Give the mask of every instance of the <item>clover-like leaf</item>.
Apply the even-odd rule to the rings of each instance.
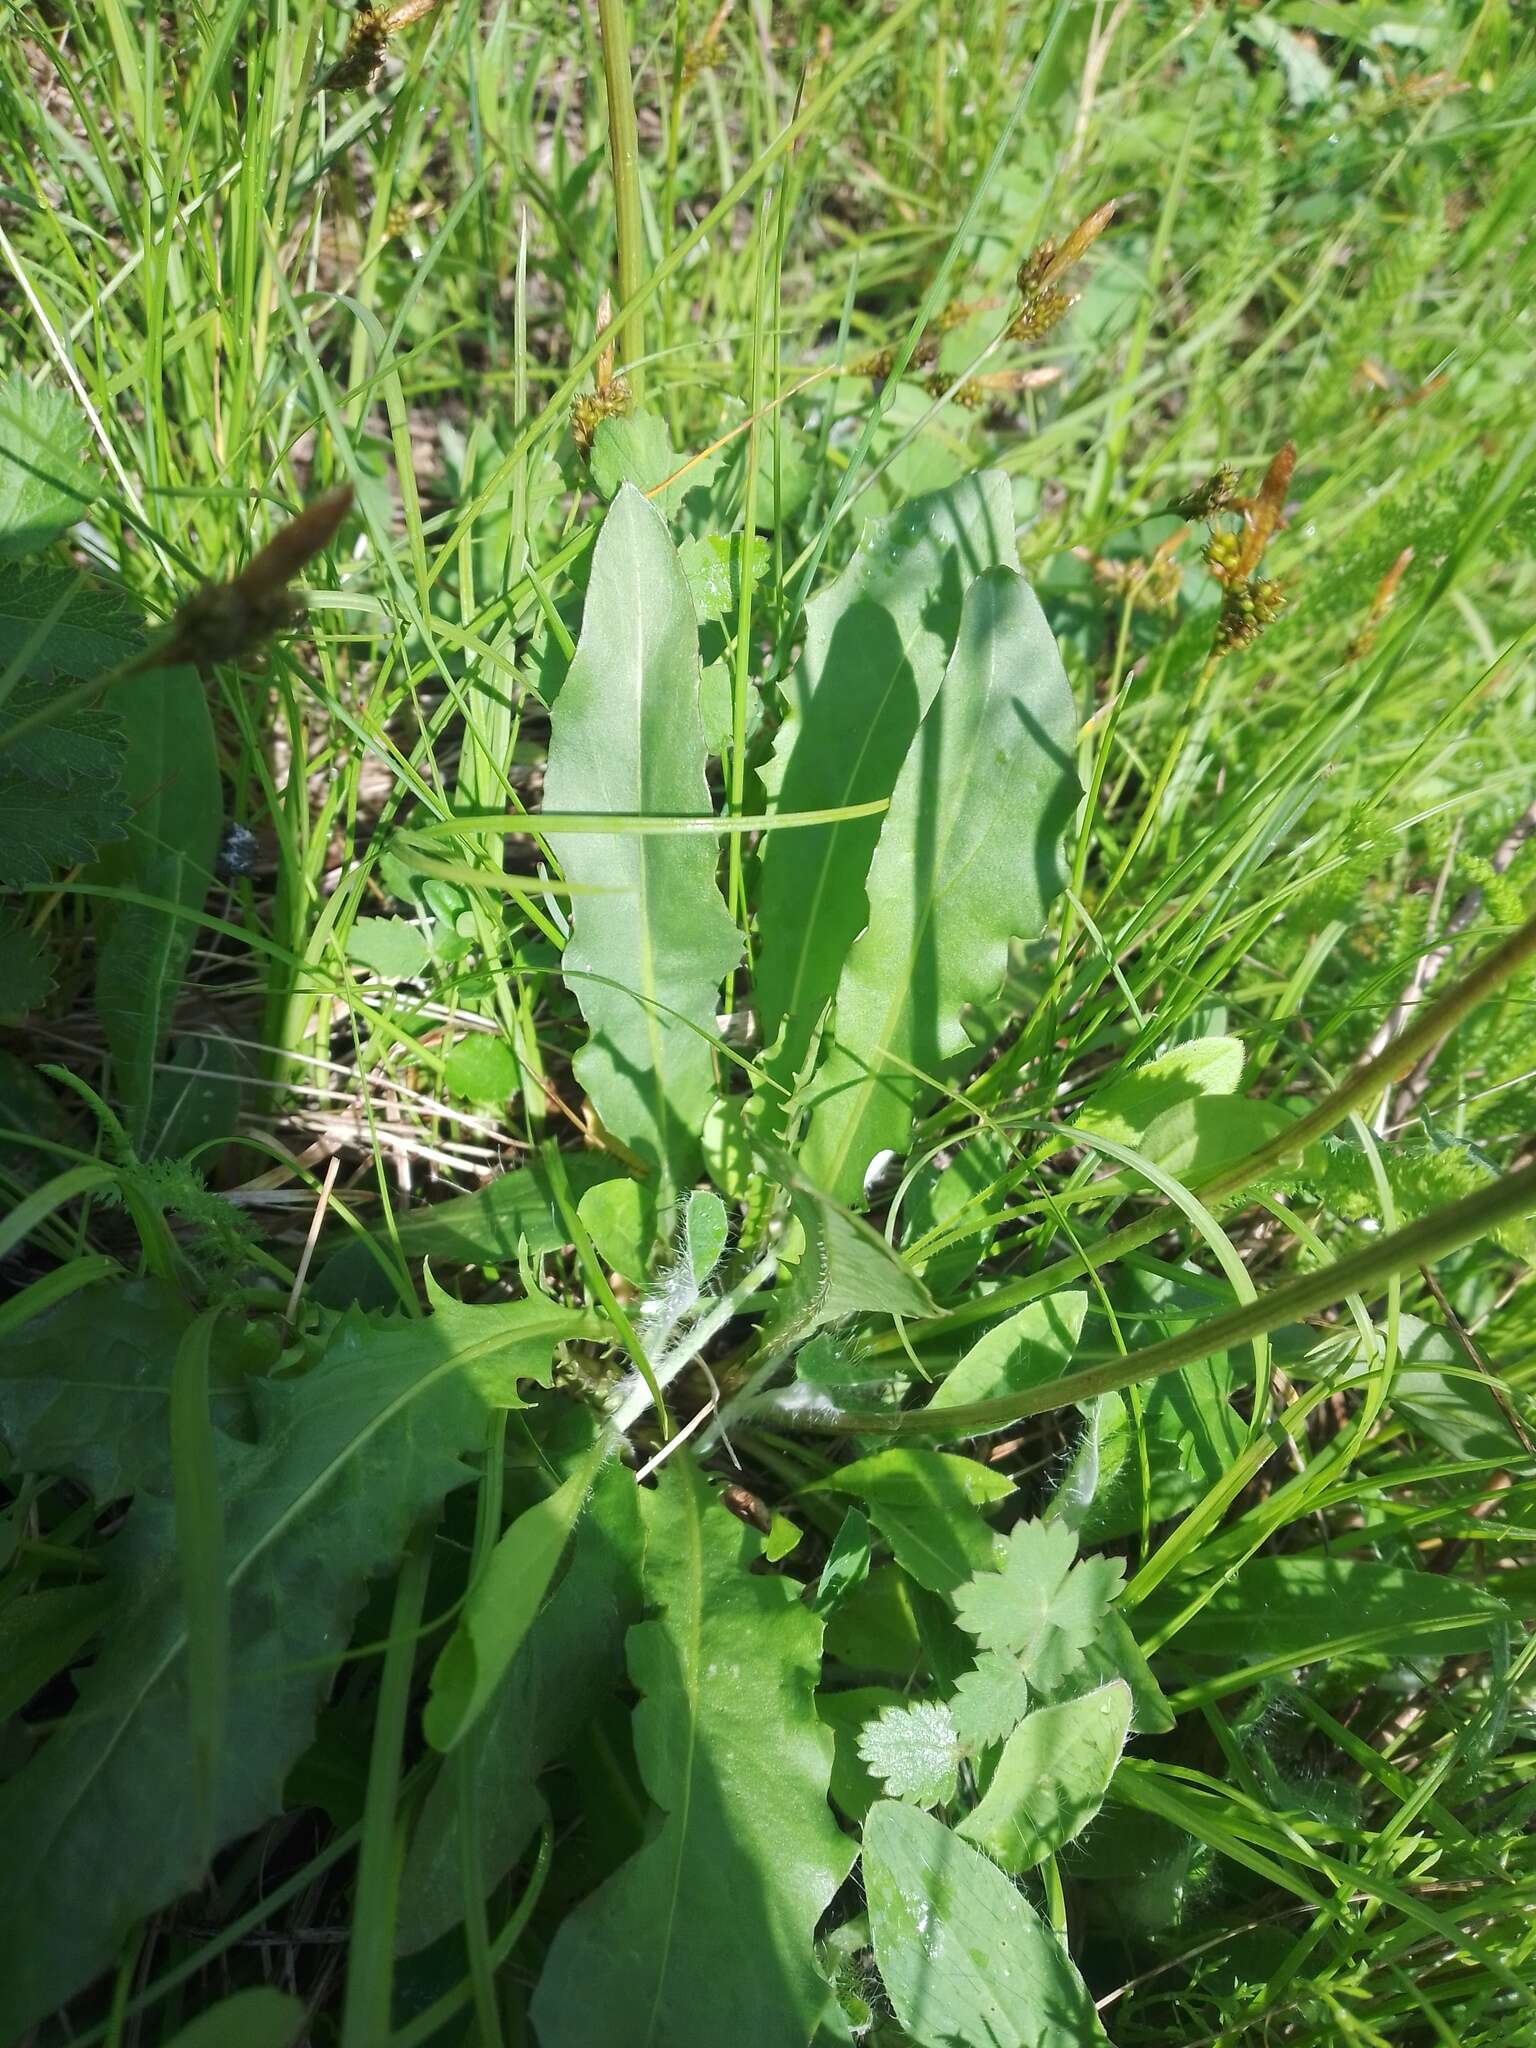
[[[1094,1558],[1075,1564],[1077,1536],[1060,1522],[1027,1521],[1016,1525],[1009,1536],[1001,1571],[977,1574],[956,1590],[955,1601],[960,1624],[986,1649],[1016,1656],[1025,1678],[1037,1689],[1048,1691],[1063,1680],[1082,1659],[1119,1589],[1124,1567],[1118,1559]]]
[[[880,1778],[890,1796],[924,1808],[947,1803],[956,1794],[959,1747],[955,1725],[946,1706],[929,1702],[918,1702],[906,1707],[887,1707],[861,1730],[858,1741],[859,1754],[874,1776]]]
[[[960,1741],[969,1749],[978,1750],[1005,1739],[1029,1710],[1030,1688],[1016,1660],[992,1653],[980,1656],[974,1669],[960,1676],[948,1708]]]

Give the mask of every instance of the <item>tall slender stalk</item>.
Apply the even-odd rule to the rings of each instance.
[[[639,300],[645,280],[644,235],[639,172],[638,135],[633,94],[627,0],[597,0],[608,111],[610,163],[614,187],[619,306],[613,332],[623,331],[630,386],[637,398],[641,395],[642,373],[635,366],[644,353],[644,309]]]

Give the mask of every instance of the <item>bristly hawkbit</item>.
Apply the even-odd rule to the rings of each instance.
[[[300,611],[287,586],[334,539],[353,501],[350,483],[322,494],[282,527],[237,576],[228,582],[204,584],[176,611],[167,641],[153,649],[141,666],[193,665],[201,669],[246,657],[277,632],[293,624]]]
[[[1346,660],[1362,660],[1373,650],[1379,625],[1394,603],[1400,581],[1414,558],[1415,550],[1411,545],[1403,549],[1378,584],[1365,620],[1360,630],[1351,641],[1346,651]]]
[[[344,50],[337,62],[318,82],[318,90],[368,89],[373,85],[384,63],[390,35],[431,13],[440,0],[399,0],[393,6],[374,6],[366,0],[356,11]]]
[[[1111,200],[1083,219],[1060,246],[1049,236],[1025,259],[1016,276],[1021,306],[1006,330],[1007,338],[1023,342],[1038,341],[1051,331],[1075,302],[1076,295],[1060,290],[1060,281],[1098,239],[1115,215],[1116,202]]]

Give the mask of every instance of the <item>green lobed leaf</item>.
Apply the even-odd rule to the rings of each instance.
[[[955,642],[966,584],[982,569],[1017,563],[1011,490],[1007,477],[995,471],[964,479],[866,528],[850,564],[806,609],[804,650],[786,689],[785,715],[761,781],[777,809],[787,812],[831,808],[891,797],[920,721],[936,693]],[[760,855],[755,995],[770,1072],[786,1083],[799,1071],[850,947],[867,920],[865,880],[882,825],[877,816],[766,836]]]
[[[921,1701],[900,1706],[887,1706],[863,1726],[858,1738],[858,1752],[873,1777],[879,1780],[888,1796],[923,1808],[949,1803],[957,1790],[960,1747],[955,1725],[946,1706],[938,1702]]]
[[[1077,1536],[1061,1522],[1024,1521],[1014,1526],[1007,1538],[1001,1570],[978,1575],[957,1590],[955,1604],[961,1626],[976,1637],[982,1648],[1016,1656],[1027,1679],[1037,1690],[1047,1690],[1069,1675],[1093,1640],[1120,1587],[1124,1569],[1122,1560],[1094,1557],[1075,1564]]]
[[[0,560],[37,551],[81,518],[100,490],[96,472],[82,457],[89,423],[71,397],[45,386],[34,385],[18,370],[0,384]]]
[[[979,1656],[975,1668],[959,1677],[949,1708],[959,1739],[972,1750],[980,1750],[1005,1739],[1028,1711],[1031,1690],[1016,1660],[989,1651]]]
[[[647,1507],[646,1593],[658,1614],[629,1633],[629,1671],[642,1697],[633,1724],[641,1780],[658,1809],[645,1845],[565,1919],[554,1937],[530,2011],[542,2048],[684,2048],[738,2038],[761,2048],[806,2048],[830,1999],[812,1960],[812,1931],[848,1869],[852,1846],[840,1835],[827,1806],[832,1744],[814,1709],[822,1624],[798,1602],[793,1582],[749,1570],[761,1540],[711,1499],[701,1475],[681,1456],[669,1462]]]
[[[232,1840],[280,1809],[284,1777],[304,1748],[370,1575],[392,1564],[416,1520],[470,1474],[463,1455],[482,1440],[486,1401],[516,1399],[516,1378],[550,1376],[552,1338],[531,1339],[530,1323],[548,1321],[536,1305],[469,1309],[445,1301],[432,1317],[377,1323],[352,1314],[336,1322],[308,1371],[293,1380],[254,1382],[255,1443],[216,1439],[217,1478],[225,1516],[225,1572],[231,1667],[239,1671],[214,1788],[213,1846]],[[0,1913],[11,1937],[0,1973],[0,2038],[10,2038],[70,1996],[115,1958],[130,1928],[196,1884],[204,1871],[187,1698],[189,1643],[171,1503],[144,1492],[107,1549],[116,1616],[93,1668],[79,1680],[78,1702],[31,1761],[0,1790],[0,1833],[12,1848],[0,1870]]]
[[[1060,845],[1080,792],[1074,766],[1076,718],[1061,659],[1039,604],[1021,574],[1002,568],[987,570],[967,589],[954,655],[902,768],[868,873],[869,925],[849,950],[836,988],[834,1047],[810,1086],[803,1157],[809,1174],[842,1202],[860,1202],[867,1167],[882,1150],[905,1150],[915,1107],[933,1086],[975,1056],[961,1018],[966,1006],[993,1000],[1005,977],[1011,938],[1035,938],[1064,879]]]
[[[106,933],[97,959],[95,1003],[113,1063],[115,1099],[132,1142],[142,1143],[150,1118],[156,1066],[170,1033],[171,1017],[198,930],[198,915],[211,882],[222,816],[222,796],[214,737],[203,683],[194,668],[182,667],[139,675],[123,694],[129,734],[123,787],[132,809],[126,846],[112,856],[112,877],[168,907],[116,903],[102,913]]]
[[[638,834],[615,831],[562,837],[560,851],[566,879],[613,892],[574,898],[563,968],[588,1026],[589,1040],[575,1058],[576,1074],[607,1129],[648,1163],[664,1189],[691,1181],[699,1159],[699,1134],[714,1092],[713,1046],[718,988],[739,957],[740,938],[716,885],[716,843],[698,834]],[[707,749],[700,715],[697,621],[676,553],[660,515],[628,484],[614,500],[596,545],[580,641],[553,714],[543,801],[549,809],[671,816],[708,814]]]
[[[476,1031],[459,1038],[448,1055],[444,1065],[443,1084],[448,1091],[475,1103],[493,1106],[503,1105],[518,1091],[520,1074],[515,1052],[504,1039]]]
[[[1016,1874],[1033,1867],[1075,1837],[1098,1814],[1124,1745],[1131,1715],[1130,1687],[1115,1681],[1072,1700],[1040,1708],[1023,1719],[1008,1738],[982,1800],[957,1826],[957,1833],[986,1851],[1003,1869]]]
[[[869,1812],[863,1833],[863,1876],[874,1949],[887,1994],[903,2028],[918,2048],[1079,2048],[1105,2038],[1090,1997],[1061,1942],[999,1869],[929,1815],[896,1802],[878,1802]]]

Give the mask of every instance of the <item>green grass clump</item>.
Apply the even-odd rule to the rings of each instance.
[[[1,2038],[53,2043],[634,2043],[1445,2044],[1502,2048],[1536,2033],[1530,1907],[1536,1188],[1535,438],[1527,399],[1534,49],[1508,6],[1146,8],[961,0],[784,8],[477,6],[88,9],[15,9],[0,54],[0,1248]]]

